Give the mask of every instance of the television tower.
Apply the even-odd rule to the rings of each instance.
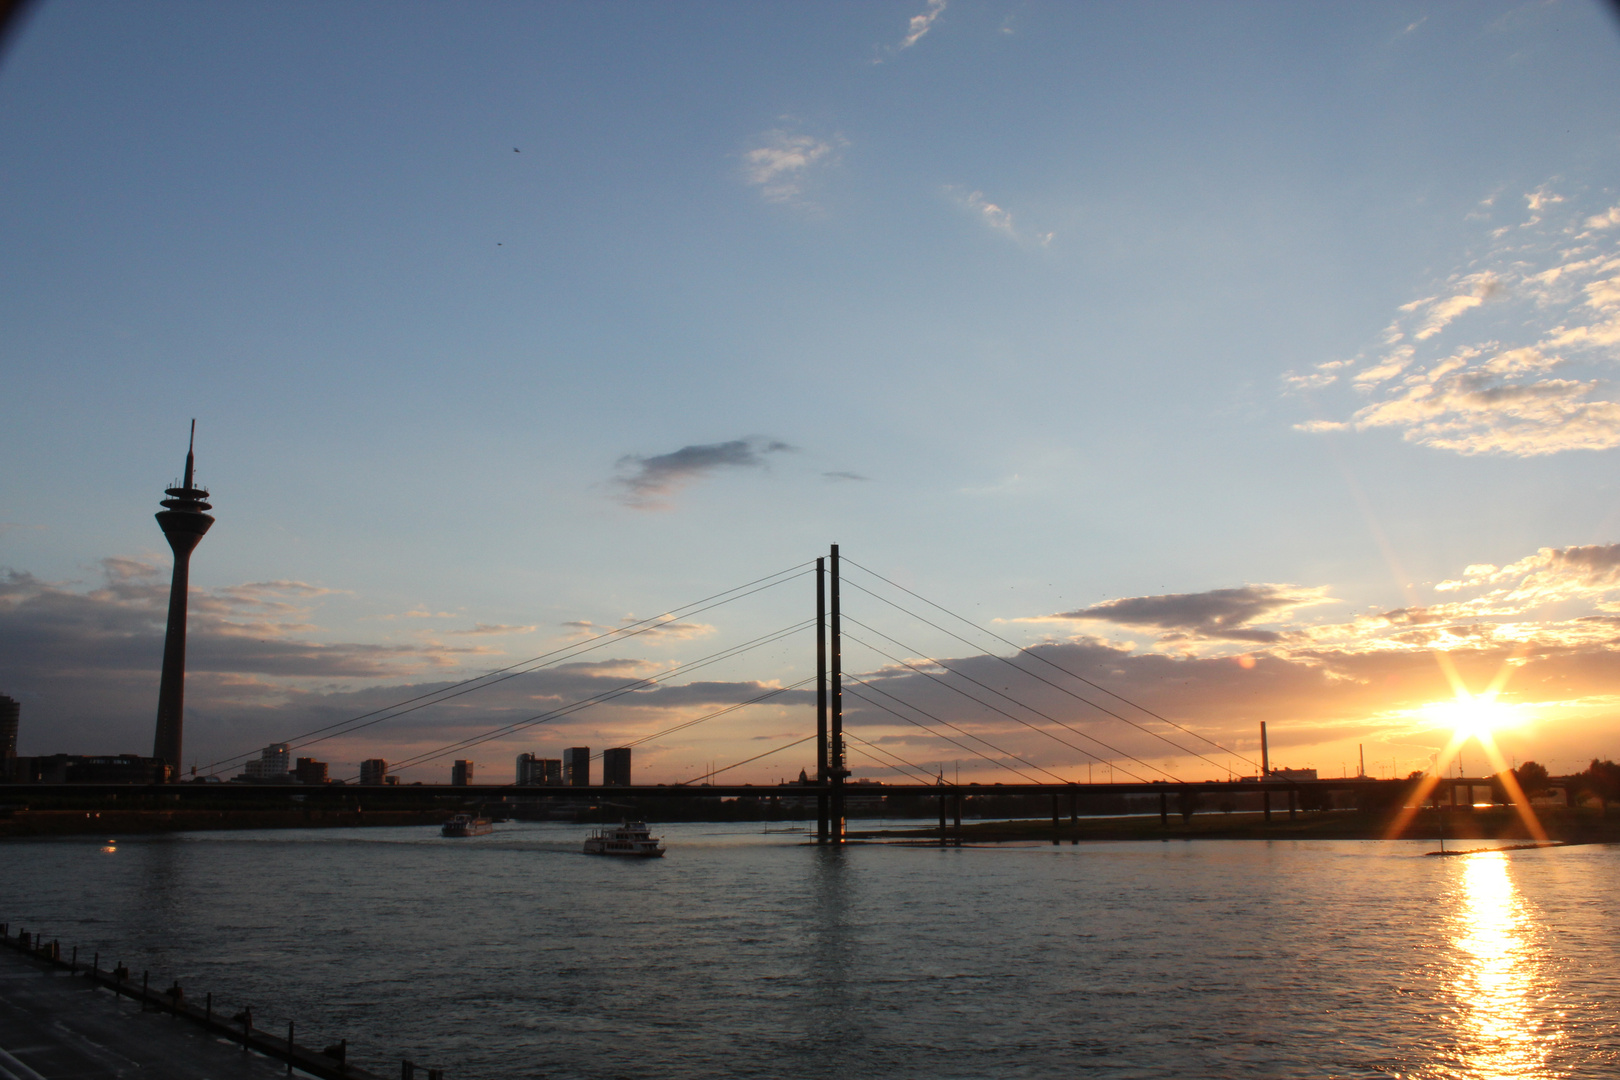
[[[195,422],[193,418],[183,480],[180,486],[165,489],[170,498],[162,501],[163,510],[154,515],[174,553],[174,560],[160,688],[153,756],[171,766],[171,777],[178,778],[181,767],[187,610],[190,555],[216,519],[204,512],[212,508],[208,501],[209,491],[194,485],[194,449]]]

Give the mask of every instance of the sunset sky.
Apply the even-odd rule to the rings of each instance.
[[[0,63],[0,692],[22,701],[22,753],[151,751],[170,556],[151,514],[182,467],[189,420],[218,521],[194,556],[185,763],[231,771],[243,753],[539,656],[550,665],[308,747],[344,777],[364,758],[423,759],[404,778],[446,781],[452,757],[471,757],[484,781],[510,780],[514,754],[635,743],[637,781],[682,781],[811,733],[813,640],[807,628],[727,656],[814,614],[807,564],[836,541],[848,558],[851,765],[865,778],[1196,779],[1254,772],[1260,721],[1270,724],[1273,764],[1385,776],[1425,767],[1452,732],[1443,652],[1471,692],[1499,683],[1502,751],[1565,772],[1620,752],[1620,19],[1595,1],[1311,4],[885,0],[844,3],[49,3],[32,10]],[[442,757],[435,750],[645,679],[634,692]],[[772,782],[814,762],[809,742],[724,773],[725,780]],[[780,573],[782,583],[716,608],[693,602]],[[781,688],[784,692],[676,733],[658,733]],[[588,639],[670,611],[635,637]]]

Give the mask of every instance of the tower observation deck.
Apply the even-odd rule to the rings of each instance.
[[[177,778],[181,767],[189,562],[192,552],[216,519],[205,512],[211,509],[208,490],[196,486],[194,479],[194,446],[195,424],[193,419],[183,479],[178,485],[166,489],[167,498],[160,503],[165,509],[154,515],[175,556],[167,620],[153,755],[170,765],[170,775]]]

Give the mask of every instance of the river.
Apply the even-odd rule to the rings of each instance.
[[[1425,842],[1149,842],[971,848],[805,847],[801,835],[738,825],[659,825],[671,848],[665,860],[629,861],[578,855],[584,826],[509,822],[487,837],[448,841],[427,828],[192,833],[166,837],[0,843],[0,919],[123,963],[232,1010],[251,1003],[258,1025],[273,1030],[294,1018],[306,1045],[349,1038],[353,1062],[393,1075],[402,1056],[446,1070],[449,1080],[520,1078],[913,1077],[1616,1077],[1620,1066],[1620,846],[1592,846],[1430,859]]]

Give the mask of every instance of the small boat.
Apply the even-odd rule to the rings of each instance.
[[[588,854],[639,857],[662,857],[666,851],[661,839],[650,836],[649,828],[644,822],[626,822],[618,827],[598,830],[584,841],[583,853]]]
[[[442,835],[448,837],[467,837],[485,835],[494,832],[493,824],[489,819],[465,813],[453,815],[442,827]]]

